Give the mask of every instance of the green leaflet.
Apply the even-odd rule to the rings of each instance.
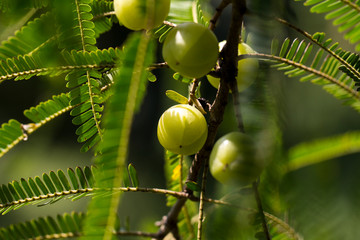
[[[48,5],[49,1],[47,0],[29,0],[25,2],[21,0],[2,0],[0,3],[0,10],[4,12],[16,10],[23,8],[40,8],[45,7]]]
[[[78,198],[80,196],[86,196],[92,193],[92,188],[94,180],[94,176],[93,175],[94,169],[87,167],[81,168],[76,166],[75,170],[70,168],[67,170],[68,176],[60,169],[56,172],[52,171],[49,174],[45,173],[41,177],[37,176],[33,178],[28,178],[27,180],[23,178],[19,181],[13,181],[7,184],[2,184],[0,187],[0,213],[5,214],[11,210],[20,208],[29,204],[41,204],[41,206],[54,203],[61,199],[68,198],[73,200]],[[72,188],[70,185],[71,182]]]
[[[154,55],[154,47],[149,38],[145,34],[135,33],[127,41],[125,45],[125,53],[120,65],[119,73],[115,78],[114,91],[105,115],[104,126],[106,130],[103,136],[103,140],[97,148],[99,154],[96,160],[96,164],[99,169],[95,175],[97,188],[108,188],[119,187],[123,180],[123,175],[127,153],[127,148],[133,115],[138,108],[144,95],[147,81],[145,68],[152,63]],[[103,196],[102,198],[93,198],[89,206],[89,215],[85,222],[84,235],[83,239],[113,239],[112,230],[114,229],[116,221],[116,211],[120,198],[119,193],[114,193],[116,194]]]
[[[0,60],[5,60],[6,58],[10,58],[26,54],[31,55],[39,51],[56,51],[55,44],[55,38],[54,23],[53,15],[49,12],[29,22],[18,31],[16,32],[14,36],[9,37],[7,40],[2,42],[0,48]]]
[[[54,239],[61,235],[62,238],[66,238],[77,237],[81,235],[82,223],[86,215],[82,213],[73,212],[71,213],[65,213],[61,215],[57,215],[56,217],[46,216],[48,217],[42,217],[28,221],[10,225],[9,226],[0,228],[0,240],[18,239]]]
[[[289,150],[288,157],[288,171],[294,171],[301,168],[322,162],[353,153],[360,151],[360,132],[351,132],[341,135],[317,140],[309,142],[302,143],[293,147]]]
[[[117,20],[115,16],[103,16],[104,13],[108,13],[114,10],[113,3],[108,1],[103,0],[101,1],[94,1],[91,3],[92,13],[94,16],[93,22],[95,26],[94,29],[95,33],[95,37],[98,38],[101,34],[110,30],[114,21],[117,22]]]
[[[72,108],[69,104],[70,100],[68,94],[62,94],[53,96],[50,100],[41,103],[36,106],[31,108],[24,111],[24,115],[33,123],[26,124],[22,124],[15,120],[11,120],[7,123],[3,124],[0,130],[0,158],[22,140],[27,140],[28,135],[55,118],[68,111]]]
[[[95,24],[91,21],[93,17],[90,6],[91,0],[55,0],[51,3],[54,10],[56,19],[56,23],[59,27],[59,46],[64,49],[71,50],[75,50],[92,51],[97,49],[96,45],[95,30],[94,32]]]
[[[329,0],[308,0],[303,3],[307,6],[312,6],[310,11],[317,14],[326,13],[325,19],[329,20],[333,19],[333,24],[338,26],[338,32],[345,32],[344,37],[346,39],[351,43],[356,45],[356,51],[360,51],[360,28],[358,24],[360,19],[360,10],[359,1]],[[302,1],[300,0],[294,0],[297,1]]]
[[[296,77],[301,76],[300,81],[310,81],[315,84],[324,86],[322,87],[335,97],[341,100],[346,104],[351,106],[358,111],[360,111],[360,95],[355,84],[359,79],[360,75],[357,57],[349,52],[345,51],[338,47],[338,43],[332,44],[332,39],[325,39],[325,34],[321,33],[315,33],[314,35],[309,37],[313,42],[320,46],[312,57],[310,57],[313,50],[312,44],[296,39],[290,44],[289,39],[285,39],[279,50],[272,49],[272,51],[280,57],[274,57],[280,64],[273,65],[279,70],[285,71],[285,75],[292,77]]]
[[[23,132],[21,124],[17,121],[12,119],[7,123],[2,124],[0,130],[0,157],[1,157],[7,152],[15,145],[22,140],[23,140],[27,137],[26,136]]]
[[[69,95],[64,93],[53,97],[52,99],[45,102],[42,102],[38,105],[29,109],[24,111],[24,115],[33,122],[35,123],[39,123],[43,124],[49,121],[65,112],[70,110],[71,108],[69,104],[70,100]]]

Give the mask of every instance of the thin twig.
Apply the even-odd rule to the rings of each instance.
[[[190,92],[189,93],[189,101],[188,101],[190,105],[194,104],[197,109],[203,114],[206,114],[206,112],[199,101],[196,97],[196,91],[199,85],[200,79],[196,79],[196,77],[193,81]]]
[[[199,208],[198,225],[197,240],[201,240],[202,236],[203,219],[204,211],[204,202],[206,186],[208,169],[209,167],[209,161],[207,160],[204,167],[202,178],[202,184],[199,201]]]
[[[114,68],[116,64],[103,64],[99,65],[95,64],[88,64],[90,65],[85,65],[71,66],[73,65],[65,66],[51,67],[47,67],[36,69],[27,70],[6,74],[8,75],[1,75],[0,78],[0,83],[4,82],[3,81],[11,79],[17,77],[27,75],[44,73],[49,72],[54,72],[71,70],[84,69],[97,69]]]
[[[255,197],[257,204],[258,210],[261,217],[262,224],[263,230],[265,234],[267,240],[271,240],[271,235],[270,235],[268,227],[264,213],[264,211],[262,205],[261,199],[258,190],[258,186],[259,180],[253,183],[253,189],[255,196]]]
[[[223,0],[216,9],[216,11],[214,15],[210,21],[209,29],[214,30],[216,26],[216,24],[223,11],[231,2],[231,0]]]
[[[97,20],[101,18],[110,16],[115,15],[115,11],[111,11],[109,12],[105,12],[105,13],[94,16],[92,20],[93,21]]]
[[[168,64],[165,62],[161,63],[157,63],[150,65],[151,66],[146,69],[149,71],[151,71],[156,69],[169,68]]]
[[[171,27],[175,27],[178,26],[174,23],[167,21],[163,21],[163,25],[164,24]]]

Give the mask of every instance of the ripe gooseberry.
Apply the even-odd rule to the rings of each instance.
[[[168,34],[163,44],[162,53],[164,60],[166,61],[170,68],[186,77],[193,78],[198,78],[203,76],[209,72],[214,66],[218,57],[219,51],[218,42],[214,33],[203,25],[191,22],[187,22],[179,25],[173,28]]]
[[[258,60],[249,58],[245,59],[243,59],[239,61],[238,62],[238,66],[237,78],[236,76],[237,81],[238,91],[240,92],[246,89],[247,88],[254,82],[259,66]],[[238,48],[238,55],[246,54],[251,53],[256,53],[250,46],[245,43],[239,43]],[[220,78],[216,78],[212,76],[208,75],[207,74],[207,78],[213,87],[218,88],[220,83]],[[226,41],[223,41],[219,43],[220,51],[226,43]]]
[[[199,110],[192,106],[185,104],[178,104],[166,110],[162,115],[159,120],[158,124],[157,133],[158,139],[161,145],[166,149],[174,153],[185,155],[191,155],[197,153],[201,149],[205,142],[207,137],[208,132],[207,123],[203,115]]]
[[[168,14],[170,9],[170,0],[114,0],[114,7],[115,13],[118,19],[123,25],[129,29],[134,30],[139,30],[143,29],[148,30],[152,29],[160,25],[164,21]]]
[[[211,174],[215,179],[224,184],[237,184],[239,185],[248,184],[255,180],[261,172],[263,167],[262,164],[257,161],[255,157],[255,148],[254,143],[249,136],[239,132],[231,132],[218,139],[214,146],[210,155],[209,165]]]

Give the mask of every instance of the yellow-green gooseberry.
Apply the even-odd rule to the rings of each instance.
[[[241,185],[248,184],[256,180],[256,179],[260,174],[264,166],[256,159],[255,152],[255,146],[251,137],[239,132],[231,132],[218,139],[214,146],[210,155],[209,165],[211,174],[215,179],[224,184],[234,184]]]
[[[254,81],[256,77],[259,66],[258,60],[250,58],[246,58],[239,61],[238,62],[238,66],[237,78],[236,76],[238,89],[239,92],[243,91],[251,85]],[[256,53],[250,46],[245,43],[239,43],[238,48],[238,55],[253,53]],[[207,78],[211,85],[217,88],[219,87],[220,79],[221,78],[216,78],[210,75],[207,75]],[[226,41],[223,41],[219,43],[220,51],[226,43]]]
[[[168,34],[163,44],[162,53],[164,60],[166,61],[170,68],[186,77],[193,78],[198,78],[207,74],[215,65],[218,57],[219,51],[218,41],[214,33],[203,25],[191,22],[187,22],[179,25],[173,28]]]
[[[140,30],[142,29],[149,30],[161,25],[168,15],[170,8],[170,0],[114,0],[114,7],[115,13],[119,21],[127,28],[133,30]]]
[[[206,140],[208,132],[207,123],[203,115],[199,110],[194,107],[187,104],[179,104],[174,106],[173,106],[166,110],[159,119],[157,131],[158,140],[163,147],[171,152],[183,155],[191,155],[197,153],[203,146]]]

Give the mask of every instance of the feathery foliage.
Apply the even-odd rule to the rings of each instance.
[[[64,94],[57,95],[52,97],[52,99],[45,102],[41,102],[40,104],[35,107],[31,107],[31,108],[24,111],[24,115],[34,123],[40,124],[44,124],[49,121],[61,114],[70,110],[72,107],[69,105],[70,101],[69,95],[62,93]]]
[[[198,180],[185,182],[186,174],[204,170],[199,163],[190,164],[180,156],[169,152],[165,153],[165,167],[166,189],[140,188],[137,173],[133,165],[126,165],[130,132],[134,115],[139,109],[146,91],[147,81],[157,79],[149,70],[166,67],[166,63],[153,65],[155,54],[153,37],[161,43],[171,28],[184,22],[195,22],[208,26],[206,1],[194,0],[172,0],[170,14],[163,25],[149,32],[133,33],[121,48],[98,49],[97,42],[102,34],[110,30],[118,21],[114,14],[114,0],[31,0],[27,1],[5,0],[0,2],[0,12],[9,12],[28,9],[34,12],[30,20],[0,44],[0,81],[36,79],[39,75],[49,78],[55,77],[66,80],[66,90],[24,111],[24,115],[32,122],[24,124],[12,119],[0,126],[0,158],[22,140],[27,140],[29,134],[68,111],[72,117],[72,123],[78,127],[75,132],[82,146],[81,151],[86,152],[93,147],[96,168],[68,168],[67,173],[61,170],[0,185],[0,213],[4,214],[30,204],[44,205],[53,204],[62,199],[76,200],[86,196],[92,196],[87,215],[79,213],[59,215],[55,218],[45,217],[0,229],[0,239],[42,239],[79,237],[83,239],[113,239],[117,229],[117,210],[120,200],[120,192],[134,191],[167,194],[167,206],[171,208],[169,215],[177,210],[180,214],[161,221],[159,235],[135,232],[134,236],[158,237],[170,233],[180,235],[184,239],[194,239],[199,211],[196,201],[199,189]],[[244,94],[241,99],[249,99],[262,107],[250,109],[244,101],[246,129],[248,134],[256,137],[258,156],[267,161],[274,159],[278,160],[261,177],[259,189],[266,211],[275,212],[278,217],[284,215],[284,209],[276,205],[281,205],[278,195],[279,182],[285,173],[341,156],[359,151],[359,132],[352,132],[334,137],[297,145],[289,151],[287,170],[283,169],[280,145],[277,141],[280,136],[276,123],[270,122],[278,117],[267,115],[268,111],[276,112],[267,100],[255,98],[261,88],[257,88],[257,93]],[[290,77],[300,77],[300,81],[310,81],[321,86],[344,103],[360,112],[360,58],[359,54],[343,50],[323,33],[311,35],[301,32],[310,42],[286,39],[279,48],[273,47],[272,55],[260,54],[249,54],[238,57],[264,58],[276,62],[276,67]],[[251,236],[260,239],[266,239],[266,230],[263,226],[265,216],[273,239],[301,239],[300,235],[286,222],[270,213],[255,210],[259,205],[255,206],[254,192],[249,186],[232,192],[230,197],[211,201],[218,204],[205,207],[204,230],[208,238],[215,239],[247,238]],[[310,10],[315,13],[327,13],[326,18],[332,21],[356,49],[360,49],[359,1],[339,0],[306,0],[305,5],[313,6]],[[223,0],[218,8],[212,20],[214,24],[228,5],[234,9],[237,4],[246,2]],[[187,99],[174,91],[167,94],[170,98],[181,103],[188,103]],[[208,120],[223,119],[218,109],[209,114]],[[194,81],[175,74],[174,78],[190,85]],[[226,56],[222,54],[219,66],[226,65]],[[172,209],[180,200],[186,202],[178,209]],[[214,109],[221,98],[221,94],[216,96]],[[200,85],[193,91],[200,94]],[[269,174],[272,169],[278,170],[273,175]],[[210,132],[214,139],[217,130]],[[198,164],[200,169],[189,169]],[[185,184],[190,192],[183,191]],[[215,130],[219,126],[209,126]],[[250,218],[250,224],[244,224]],[[126,187],[120,188],[123,182]],[[210,149],[204,149],[210,154]]]
[[[104,16],[114,10],[113,3],[114,2],[106,1],[94,1],[91,3],[92,13],[94,16],[93,21],[94,25],[95,37],[98,38],[101,34],[106,32],[110,30],[113,24],[113,22],[117,22],[117,19],[113,16],[110,15],[110,17],[106,16]]]
[[[301,76],[300,81],[310,81],[315,84],[321,85],[324,89],[337,98],[341,100],[346,104],[351,106],[358,111],[360,111],[360,95],[353,80],[354,76],[352,75],[360,76],[359,71],[353,68],[354,63],[353,59],[354,55],[349,52],[345,51],[338,47],[338,43],[332,43],[331,39],[325,39],[325,33],[315,33],[312,37],[313,40],[321,46],[316,52],[315,56],[312,60],[309,57],[313,49],[313,45],[304,41],[300,41],[296,39],[291,42],[290,39],[285,39],[280,49],[273,49],[272,53],[277,55],[279,58],[273,57],[276,60],[282,63],[274,66],[278,69],[284,71],[287,76],[292,77],[296,77]],[[340,67],[342,69],[346,68],[352,73],[351,77],[345,70],[340,71]]]
[[[5,228],[0,228],[0,240],[17,240],[40,239],[53,239],[70,238],[77,237],[81,235],[82,226],[85,216],[86,215],[82,213],[73,212],[71,213],[58,214],[55,218],[50,216],[42,217],[28,221],[11,225]]]
[[[12,119],[8,123],[4,123],[1,125],[0,132],[0,157],[4,155],[7,152],[14,146],[19,142],[25,138],[26,138],[26,134],[24,134],[21,123],[17,121]]]
[[[95,24],[91,21],[93,17],[90,6],[91,0],[56,0],[52,2],[55,13],[56,19],[56,23],[58,27],[59,34],[58,41],[60,48],[70,50],[75,50],[92,51],[97,49],[95,45],[96,44],[95,31],[94,32]]]
[[[4,12],[13,11],[20,9],[39,8],[45,7],[48,6],[49,2],[48,0],[30,0],[25,2],[21,0],[2,0],[0,3],[0,10]]]
[[[45,52],[52,52],[56,51],[55,40],[55,35],[56,33],[54,29],[54,16],[49,12],[48,12],[33,20],[29,22],[18,31],[16,32],[14,36],[10,36],[7,40],[2,42],[0,48],[0,60],[3,61],[7,58],[12,58],[17,56],[22,55],[30,56],[40,51]]]
[[[325,19],[329,20],[333,19],[333,24],[338,27],[338,32],[344,32],[344,38],[348,40],[352,44],[356,44],[356,51],[360,51],[360,25],[358,24],[360,20],[360,6],[359,1],[341,0],[305,0],[304,5],[308,6],[312,6],[310,11],[317,14],[326,13]],[[304,1],[302,0],[294,0],[297,1]]]
[[[94,182],[93,171],[90,167],[85,167],[83,169],[77,166],[75,170],[69,168],[67,171],[68,177],[61,169],[56,172],[52,171],[49,174],[45,173],[41,177],[37,176],[33,178],[28,178],[27,180],[23,178],[19,181],[13,181],[6,184],[2,184],[0,188],[0,213],[4,214],[30,204],[45,205],[54,203],[62,199],[67,198],[74,200],[76,200],[88,195],[93,191]]]
[[[95,176],[97,180],[96,186],[101,189],[107,189],[117,187],[121,184],[127,155],[127,148],[132,119],[135,112],[139,107],[145,91],[146,81],[146,75],[145,68],[150,65],[153,59],[154,50],[149,37],[143,34],[135,34],[127,41],[123,60],[120,64],[119,72],[116,78],[114,88],[114,94],[110,101],[109,112],[112,115],[105,119],[104,125],[106,129],[103,140],[97,149],[100,154],[95,160],[99,170]],[[116,211],[119,201],[119,192],[111,195],[107,195],[101,198],[94,198],[90,203],[88,217],[85,222],[84,235],[84,239],[91,237],[94,239],[112,239],[112,231],[115,227]]]

